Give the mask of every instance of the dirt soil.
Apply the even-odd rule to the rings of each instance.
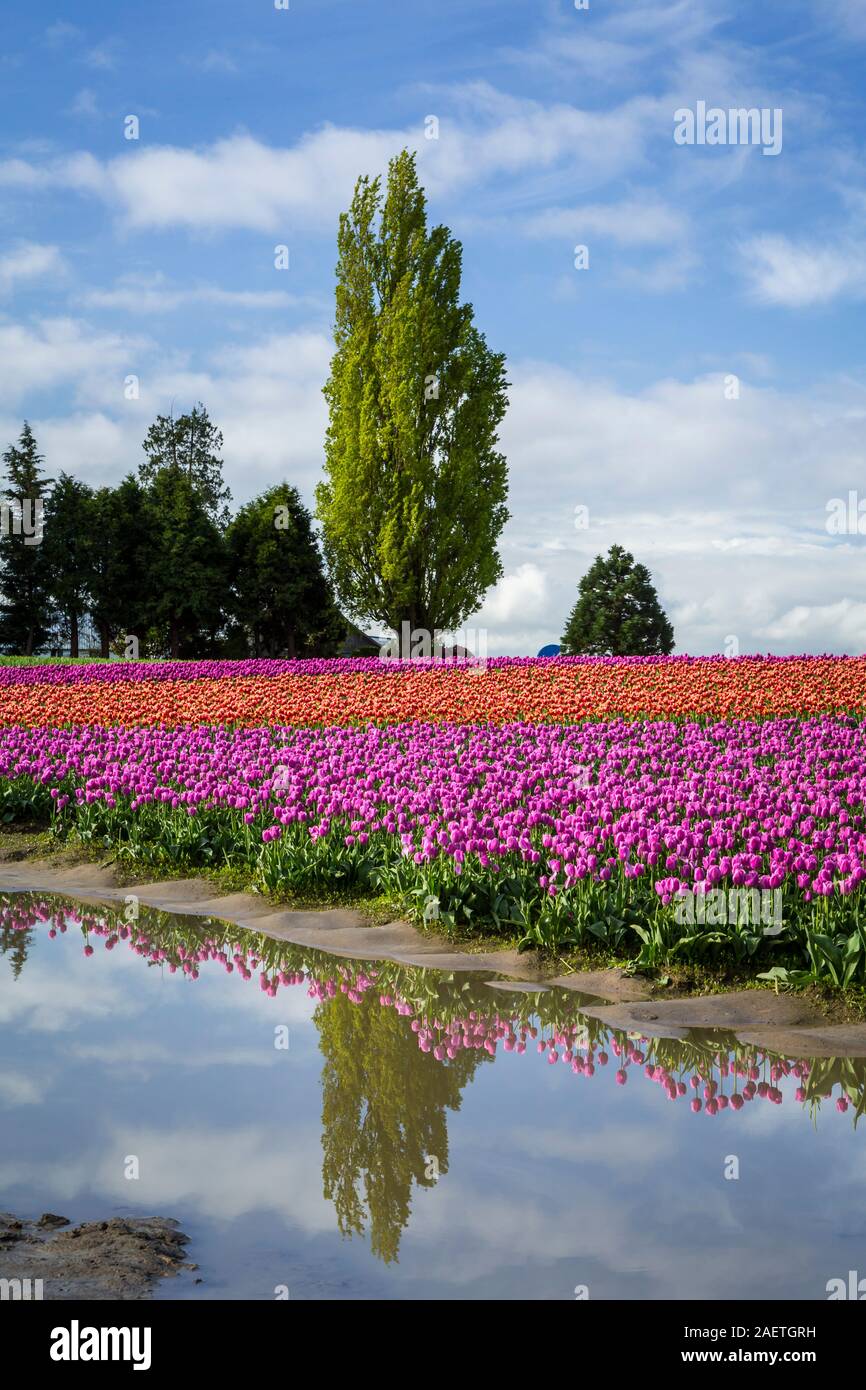
[[[10,1213],[0,1213],[0,1279],[41,1280],[43,1300],[141,1300],[150,1297],[156,1281],[177,1275],[181,1269],[195,1270],[197,1266],[186,1261],[184,1248],[188,1241],[175,1220],[164,1218],[117,1218],[71,1226],[65,1217],[46,1212],[36,1220],[21,1219]],[[31,1297],[35,1297],[35,1285],[31,1284]]]

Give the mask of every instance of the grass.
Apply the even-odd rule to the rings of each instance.
[[[88,656],[74,658],[70,657],[30,656],[16,656],[0,656],[0,666],[11,666],[20,667],[50,665],[72,665],[104,662],[107,658]]]
[[[153,882],[174,881],[191,876],[212,885],[219,894],[242,892],[254,893],[277,906],[298,910],[354,909],[360,911],[370,925],[382,925],[400,916],[401,904],[390,895],[369,893],[350,888],[316,895],[282,892],[262,893],[242,870],[232,867],[184,871],[127,858],[120,860],[103,847],[77,842],[72,838],[60,843],[42,826],[0,827],[0,863],[41,861],[53,869],[66,869],[89,863],[111,868],[117,887],[131,887],[143,881]]]

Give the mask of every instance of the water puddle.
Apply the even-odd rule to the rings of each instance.
[[[717,1031],[692,1031],[685,1040],[649,1039],[611,1029],[582,1013],[574,992],[493,986],[481,977],[338,959],[209,919],[79,904],[53,895],[0,893],[0,1208],[29,1219],[49,1210],[79,1222],[122,1216],[175,1218],[190,1239],[186,1254],[199,1268],[159,1282],[158,1298],[685,1298],[826,1299],[827,1282],[866,1268],[864,1124],[866,1060],[774,1056]]]

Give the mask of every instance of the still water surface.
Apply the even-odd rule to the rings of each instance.
[[[191,1239],[187,1255],[200,1269],[160,1284],[157,1297],[272,1299],[282,1286],[292,1299],[492,1298],[573,1299],[578,1288],[593,1298],[825,1298],[827,1280],[866,1270],[866,1122],[855,1128],[866,1085],[866,1062],[768,1057],[722,1033],[694,1032],[684,1041],[645,1040],[609,1030],[581,1013],[573,992],[496,989],[485,978],[336,959],[215,921],[140,909],[138,918],[41,894],[0,893],[0,1208],[26,1217],[56,1211],[76,1221],[131,1213],[174,1217]]]

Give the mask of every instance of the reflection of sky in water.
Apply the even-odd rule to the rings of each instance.
[[[498,1050],[493,1061],[462,1053],[453,1065],[420,1053],[410,1018],[380,1007],[378,986],[356,1005],[344,997],[316,1002],[302,985],[280,987],[276,997],[208,960],[194,981],[147,964],[122,941],[110,952],[93,936],[94,954],[85,959],[78,926],[51,940],[43,922],[26,939],[26,961],[13,980],[10,943],[21,951],[22,933],[5,933],[7,957],[0,965],[0,1207],[27,1216],[54,1209],[75,1221],[131,1211],[177,1218],[188,1235],[203,1284],[185,1275],[162,1286],[165,1296],[272,1298],[276,1285],[288,1285],[292,1298],[505,1297],[569,1299],[576,1284],[588,1284],[591,1297],[823,1297],[827,1279],[866,1268],[866,1175],[862,1132],[825,1100],[815,1123],[793,1096],[796,1078],[781,1079],[782,1105],[756,1100],[737,1113],[691,1114],[687,1097],[674,1103],[634,1065],[623,1088],[614,1083],[615,1059],[590,1078],[547,1063],[532,1043],[523,1057]],[[400,1253],[390,1264],[371,1252],[367,1212],[361,1209],[364,1235],[340,1236],[334,1203],[323,1196],[323,1131],[332,1178],[351,1192],[352,1155],[368,1168],[379,1222],[378,1245]],[[408,1129],[421,1154],[447,1150],[447,1171],[427,1189],[407,1178],[384,1115]],[[471,983],[471,1007],[507,1017],[518,997]],[[337,962],[271,943],[271,948],[314,964],[318,979],[336,974]],[[274,1025],[289,1025],[289,1051],[274,1049]],[[739,1181],[722,1176],[727,1155],[740,1159]],[[139,1156],[140,1180],[124,1178],[124,1159]],[[381,1102],[381,1112],[369,1113],[364,1099],[368,1084]],[[323,1114],[323,1046],[330,1060]],[[389,989],[398,992],[400,973],[390,966]],[[411,999],[421,972],[415,972],[405,989]]]

